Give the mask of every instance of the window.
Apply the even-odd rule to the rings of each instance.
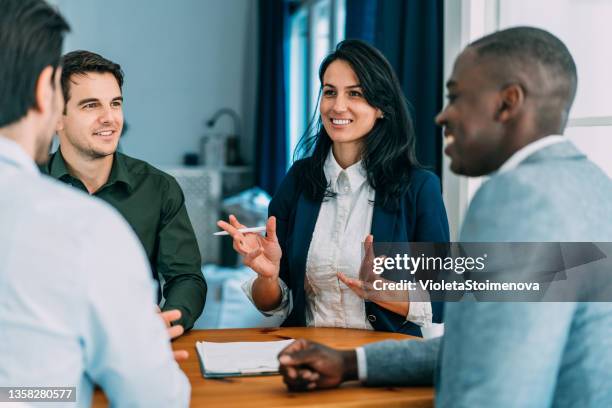
[[[608,23],[612,15],[612,2],[600,0],[445,0],[445,79],[450,75],[453,61],[462,49],[470,42],[493,31],[513,26],[528,25],[546,29],[560,38],[568,47],[576,62],[578,70],[578,90],[565,134],[593,161],[602,167],[612,178],[612,104],[608,99],[606,88],[612,63],[612,51],[607,40],[612,37],[612,26]],[[445,156],[444,175],[444,197],[449,214],[452,236],[456,238],[458,229],[471,198],[482,182],[482,179],[469,179],[452,174],[448,168],[448,160]]]
[[[578,73],[578,85],[577,94],[571,112],[566,134],[589,158],[600,166],[612,177],[612,105],[607,88],[612,67],[612,49],[609,45],[609,40],[612,36],[612,26],[609,22],[612,17],[612,2],[600,0],[499,0],[499,28],[521,25],[536,26],[547,30],[559,37],[568,47],[576,62]]]
[[[290,34],[288,55],[289,85],[287,96],[288,127],[287,131],[289,148],[288,167],[292,164],[294,151],[299,139],[306,130],[309,122],[317,112],[320,85],[318,77],[318,68],[323,59],[328,55],[338,42],[344,38],[345,4],[344,0],[312,0],[299,2],[292,12],[290,18]]]
[[[444,76],[445,80],[450,76],[455,59],[464,47],[474,40],[495,30],[498,24],[497,0],[445,0],[444,9],[445,32],[444,37]],[[452,240],[457,240],[459,229],[471,198],[482,182],[481,179],[468,178],[456,175],[450,171],[448,157],[443,154],[443,194],[447,212]],[[443,83],[441,85],[441,92],[446,93]]]
[[[289,88],[287,93],[288,127],[288,167],[291,166],[293,159],[293,152],[301,135],[303,134],[306,128],[308,120],[309,93],[308,91],[310,87],[308,79],[309,58],[308,35],[309,31],[308,24],[308,10],[303,8],[291,16],[290,30],[289,63]]]

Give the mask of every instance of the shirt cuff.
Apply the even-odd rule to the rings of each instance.
[[[357,363],[358,378],[360,382],[365,382],[367,379],[367,362],[366,355],[365,351],[363,347],[357,347],[355,350],[356,353]]]
[[[431,327],[433,318],[432,310],[430,302],[413,302],[411,301],[409,305],[409,311],[406,320],[411,322],[419,326],[424,328]]]
[[[274,309],[266,311],[262,311],[258,309],[265,317],[277,316],[282,316],[283,319],[287,317],[291,312],[293,306],[292,301],[292,294],[283,280],[279,278],[278,281],[281,292],[281,301],[278,307]],[[251,303],[256,307],[255,303],[252,296],[252,290],[253,284],[257,277],[256,276],[242,283],[241,288]]]
[[[432,326],[433,315],[431,305],[429,293],[417,286],[416,290],[411,291],[409,296],[410,302],[409,307],[409,311],[405,319],[423,328],[427,328]]]

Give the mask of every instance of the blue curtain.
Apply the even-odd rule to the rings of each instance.
[[[378,2],[377,0],[346,0],[346,5],[345,38],[361,39],[373,45],[375,42],[375,37],[376,21]]]
[[[346,0],[346,38],[358,38],[369,42],[379,49],[389,60],[399,78],[404,93],[408,101],[415,124],[417,141],[416,146],[417,157],[421,163],[441,176],[442,166],[442,139],[440,129],[434,123],[434,116],[442,109],[443,59],[443,0]],[[372,16],[376,16],[374,24],[368,23]]]
[[[256,139],[256,162],[255,174],[256,184],[270,194],[273,195],[285,175],[287,164],[287,141],[285,120],[286,116],[285,97],[285,45],[288,22],[288,3],[283,0],[259,0],[258,6],[259,18],[259,58]]]

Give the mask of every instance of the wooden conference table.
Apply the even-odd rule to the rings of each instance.
[[[254,328],[247,329],[193,330],[172,343],[174,350],[185,349],[189,351],[189,359],[179,364],[190,380],[192,389],[191,400],[191,407],[284,407],[317,406],[340,407],[433,407],[434,390],[430,387],[387,387],[381,388],[361,387],[356,383],[348,383],[337,389],[309,392],[288,392],[280,376],[247,377],[220,379],[203,379],[195,346],[196,341],[228,342],[237,341],[263,341],[282,340],[292,338],[306,338],[337,348],[352,348],[373,342],[389,339],[417,339],[413,337],[395,333],[333,328]],[[102,392],[98,390],[94,393],[93,407],[106,407],[108,403]]]

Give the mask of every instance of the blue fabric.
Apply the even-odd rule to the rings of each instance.
[[[288,2],[281,0],[259,0],[259,71],[256,139],[256,184],[272,195],[284,177],[287,166],[286,108],[285,79],[285,44],[287,37],[288,15]]]
[[[292,166],[269,206],[269,216],[277,217],[277,234],[283,253],[281,261],[280,276],[290,289],[293,297],[293,309],[283,326],[305,326],[305,298],[304,281],[307,255],[321,204],[306,198],[300,189],[295,170],[298,166],[307,165],[308,158],[297,162]],[[449,231],[447,217],[440,190],[440,182],[437,176],[426,170],[414,169],[409,190],[402,199],[398,211],[390,212],[377,205],[374,207],[371,232],[376,242],[449,242]],[[376,317],[371,323],[376,330],[398,332],[420,336],[421,332],[420,327],[400,316],[371,302],[366,302],[366,315]],[[432,308],[434,322],[442,322],[442,303],[434,302]]]
[[[416,151],[419,162],[440,176],[442,169],[442,140],[440,128],[435,125],[433,119],[441,109],[443,104],[441,86],[443,82],[443,0],[347,0],[346,29],[346,38],[357,38],[369,42],[381,51],[389,61],[397,75],[407,100],[415,123],[416,137]]]
[[[378,5],[378,0],[346,0],[345,34],[345,38],[350,39],[360,39],[374,45],[375,41],[376,19],[376,12]]]

